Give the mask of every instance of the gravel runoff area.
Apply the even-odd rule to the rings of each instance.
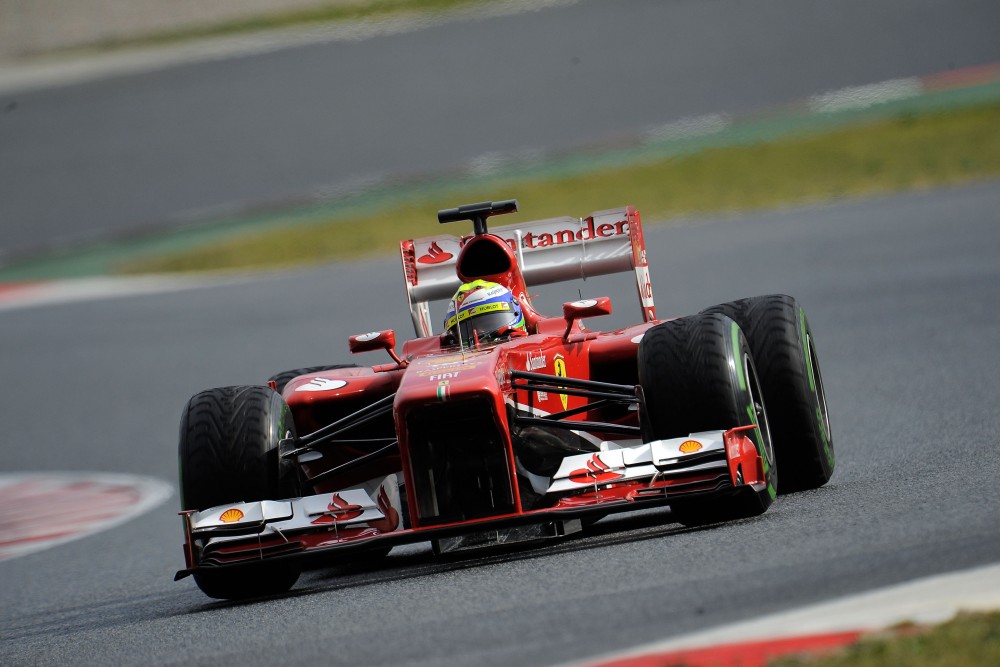
[[[279,12],[339,4],[358,4],[364,0],[210,0],[171,0],[167,2],[160,0],[0,0],[0,61],[25,58],[63,49],[88,46],[108,40],[125,39]]]

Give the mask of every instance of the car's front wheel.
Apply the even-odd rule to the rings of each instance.
[[[725,314],[735,320],[745,332],[760,375],[760,382],[768,407],[774,444],[781,466],[781,484],[779,489],[781,493],[817,488],[825,484],[834,472],[835,460],[829,414],[814,336],[803,308],[792,297],[785,295],[767,295],[743,299],[714,306],[705,312]]]
[[[297,495],[293,463],[279,458],[279,444],[282,439],[295,438],[295,429],[290,410],[279,394],[265,386],[233,386],[207,390],[192,396],[183,412],[180,426],[179,463],[181,501],[182,510],[202,510],[231,503],[287,498]],[[210,597],[227,599],[264,596],[288,591],[298,578],[300,571],[286,564],[261,564],[197,572],[194,576],[197,585]]]
[[[777,470],[763,398],[753,359],[746,339],[736,322],[723,314],[702,314],[669,321],[651,328],[644,335],[639,346],[639,381],[647,408],[643,417],[645,440],[676,438],[703,431],[726,430],[740,426],[757,425],[748,435],[754,442],[763,461],[766,484],[756,492],[750,487],[714,498],[683,500],[670,504],[675,516],[684,525],[696,525],[751,516],[764,512],[776,496]]]

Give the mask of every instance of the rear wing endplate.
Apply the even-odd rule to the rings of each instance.
[[[655,321],[655,309],[639,212],[633,206],[623,208],[597,212],[585,218],[562,217],[493,228],[490,233],[502,238],[514,252],[526,284],[530,286],[580,279],[619,272],[634,271],[644,322]],[[470,236],[438,235],[401,242],[401,253],[408,301],[416,333],[423,338],[434,334],[428,307],[429,302],[451,298],[460,284],[455,268],[459,252]]]

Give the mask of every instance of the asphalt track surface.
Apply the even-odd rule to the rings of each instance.
[[[682,221],[679,226],[646,228],[653,283],[661,316],[687,314],[715,303],[754,294],[788,292],[802,301],[813,325],[829,398],[838,463],[833,481],[820,490],[781,497],[763,517],[699,530],[682,529],[663,512],[596,524],[596,532],[545,547],[478,557],[435,559],[425,545],[390,555],[385,562],[308,573],[288,596],[236,604],[209,601],[189,581],[171,581],[182,560],[177,499],[110,531],[0,564],[0,664],[135,664],[552,665],[927,575],[996,562],[1000,549],[998,373],[1000,366],[1000,187],[991,182],[959,188],[747,215]],[[347,263],[193,290],[0,312],[0,352],[6,389],[0,407],[6,470],[99,470],[176,480],[176,431],[181,408],[189,395],[208,386],[259,382],[280,369],[348,360],[347,335],[392,326],[403,335],[410,331],[397,261],[388,259]],[[616,309],[610,321],[634,321],[640,312],[628,276],[585,283],[583,296],[611,295]],[[556,313],[561,295],[545,293],[536,304]]]
[[[485,20],[465,20],[359,41],[335,41],[43,90],[0,92],[0,257],[209,218],[223,212],[304,200],[405,177],[464,168],[489,154],[532,155],[610,141],[679,119],[706,114],[742,114],[794,102],[824,91],[1000,61],[1000,5],[994,0],[760,0],[756,2],[685,0],[582,0],[538,11]]]

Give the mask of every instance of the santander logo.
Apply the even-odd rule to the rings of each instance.
[[[333,514],[325,514],[310,522],[314,525],[321,525],[334,523],[351,520],[361,515],[364,510],[360,506],[349,503],[338,494],[334,493],[331,501],[328,505],[328,510]]]
[[[607,222],[595,224],[593,218],[587,218],[584,225],[577,230],[569,229],[561,229],[550,232],[544,232],[538,233],[528,232],[523,235],[523,243],[525,248],[541,248],[551,246],[625,235],[629,234],[627,220],[620,220],[613,223]],[[514,246],[514,239],[505,239],[509,245]]]
[[[587,463],[585,468],[575,470],[570,473],[569,480],[575,483],[582,484],[592,484],[610,481],[623,477],[624,476],[611,470],[608,465],[601,460],[598,454],[595,453]]]
[[[546,225],[531,225],[527,227],[532,231],[525,231],[520,239],[524,249],[544,248],[629,235],[629,220],[618,220],[611,222],[595,222],[593,218],[585,218],[577,228],[559,227],[557,223]],[[426,253],[415,259],[418,264],[432,265],[443,263],[453,258],[454,254],[442,248],[437,241],[432,241],[428,247]],[[517,251],[517,243],[514,236],[508,236],[509,230],[500,230],[496,232],[512,250]],[[463,248],[473,237],[464,235],[459,241],[458,245]]]
[[[370,526],[377,529],[382,533],[393,532],[398,528],[400,521],[399,514],[393,506],[384,485],[379,488],[377,503],[385,518],[378,520],[369,522]]]
[[[442,249],[437,242],[432,242],[426,254],[417,259],[417,262],[425,264],[438,264],[446,261],[452,258],[453,255]]]

